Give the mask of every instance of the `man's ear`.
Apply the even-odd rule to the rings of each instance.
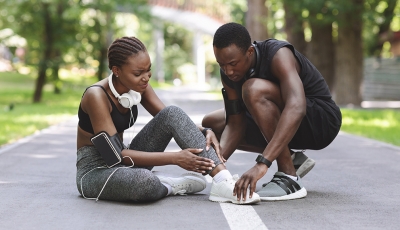
[[[255,46],[251,45],[246,52],[249,58],[250,56],[251,58],[251,56],[255,51],[254,47]]]

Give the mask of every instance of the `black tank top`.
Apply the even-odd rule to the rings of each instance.
[[[93,87],[101,87],[106,94],[112,106],[112,110],[110,114],[113,122],[118,133],[122,132],[130,127],[129,125],[130,123],[132,127],[135,122],[137,118],[138,114],[138,110],[136,105],[134,105],[131,109],[131,110],[124,114],[119,111],[114,103],[106,91],[105,88],[99,85],[95,85],[88,87],[83,94],[84,95],[88,88]],[[93,128],[90,119],[89,115],[83,111],[80,103],[78,113],[78,115],[79,120],[78,124],[80,128],[87,132],[94,134]],[[131,119],[131,111],[133,116]]]
[[[319,99],[333,105],[327,106],[337,110],[337,107],[332,99],[329,88],[320,72],[316,68],[307,58],[300,53],[288,42],[274,39],[270,39],[256,43],[259,50],[260,63],[259,67],[256,71],[256,75],[253,77],[269,80],[279,85],[279,80],[271,73],[271,65],[273,57],[280,48],[286,47],[290,49],[300,64],[301,70],[299,75],[303,84],[305,95],[308,99]],[[220,70],[221,78],[224,83],[237,91],[239,96],[241,97],[242,86],[246,79],[245,76],[241,81],[237,82],[231,81],[224,73],[221,68]],[[245,107],[242,100],[242,105]]]

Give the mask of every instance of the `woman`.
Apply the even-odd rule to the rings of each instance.
[[[206,188],[206,182],[203,176],[196,173],[209,173],[213,178],[213,183],[209,199],[218,202],[229,202],[241,204],[260,202],[257,193],[251,197],[244,195],[241,199],[237,199],[233,193],[235,180],[221,161],[213,148],[206,151],[206,139],[202,133],[206,134],[210,142],[217,139],[211,130],[196,126],[186,114],[179,108],[175,106],[166,107],[157,96],[149,84],[151,63],[147,50],[141,41],[134,37],[123,37],[114,41],[109,48],[108,53],[109,68],[112,72],[109,78],[102,80],[87,88],[82,97],[78,113],[79,119],[77,137],[77,187],[82,196],[86,198],[120,201],[146,202],[160,199],[168,195],[196,193]],[[136,104],[140,103],[154,118],[133,138],[128,149],[124,147],[122,142],[123,132],[135,123],[138,111]],[[151,172],[153,166],[172,165],[177,165],[184,169],[195,172],[184,174],[180,177],[174,178]],[[164,152],[172,137],[183,150],[177,152]]]

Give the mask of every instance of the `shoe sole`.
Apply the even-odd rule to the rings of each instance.
[[[290,195],[286,195],[279,197],[261,197],[260,195],[260,199],[263,201],[273,201],[290,200],[303,198],[307,196],[307,192],[305,188],[303,186],[303,188],[294,193],[288,194]]]
[[[315,165],[316,162],[313,159],[309,158],[297,169],[297,171],[296,172],[299,177],[300,175],[300,178],[303,178],[306,174],[312,170]]]
[[[241,201],[233,200],[221,197],[217,197],[217,196],[210,195],[209,200],[214,202],[223,203],[230,203],[242,205],[243,204],[253,204],[258,203],[262,200],[258,199],[249,200]]]

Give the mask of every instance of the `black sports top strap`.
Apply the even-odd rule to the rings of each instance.
[[[87,89],[88,89],[92,87],[98,87],[102,88],[106,95],[112,106],[112,110],[110,113],[112,119],[116,129],[119,134],[130,127],[129,124],[133,125],[137,118],[138,114],[138,110],[136,105],[131,108],[132,112],[132,119],[131,116],[131,111],[129,111],[124,114],[120,112],[115,104],[109,95],[104,87],[99,85],[93,85],[89,87],[88,86],[82,96],[82,98]],[[94,134],[93,128],[90,119],[89,115],[82,110],[81,104],[79,105],[78,114],[79,121],[78,123],[79,127],[83,129],[85,131]]]

